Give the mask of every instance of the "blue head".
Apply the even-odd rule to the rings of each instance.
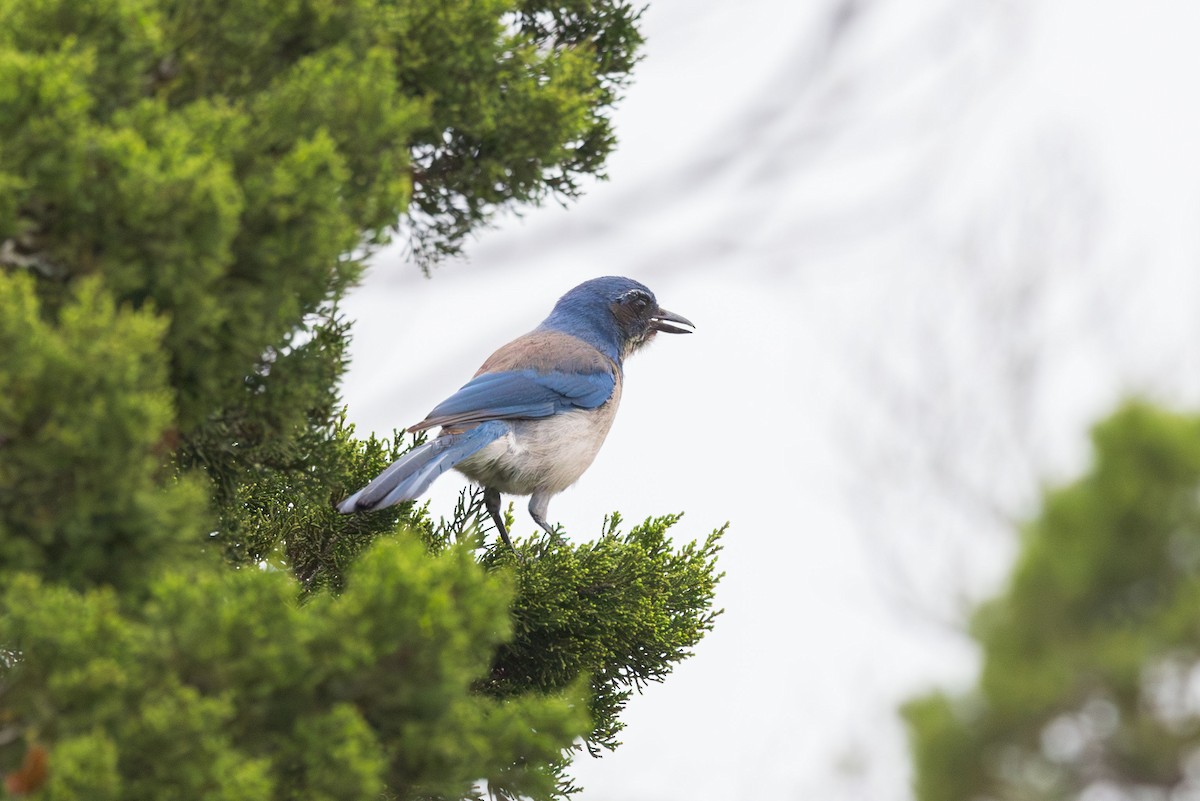
[[[629,278],[609,276],[585,281],[561,297],[541,327],[564,332],[584,340],[618,362],[647,343],[659,331],[670,333],[692,333],[687,329],[671,324],[676,323],[695,328],[686,318],[660,308],[654,295],[646,286]]]

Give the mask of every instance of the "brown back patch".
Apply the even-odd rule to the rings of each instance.
[[[475,375],[491,372],[531,369],[544,373],[557,370],[580,373],[613,371],[613,364],[607,357],[579,338],[561,332],[536,330],[516,339],[500,348],[488,358]]]

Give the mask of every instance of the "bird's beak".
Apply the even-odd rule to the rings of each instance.
[[[661,332],[678,334],[683,333],[693,333],[690,330],[673,325],[670,323],[679,323],[693,329],[696,328],[694,324],[686,318],[678,314],[659,308],[651,317],[651,326],[656,330]]]

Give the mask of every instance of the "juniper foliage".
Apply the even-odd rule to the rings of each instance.
[[[519,540],[524,559],[483,545],[485,520],[471,496],[443,521],[421,504],[344,517],[331,504],[414,444],[412,439],[356,438],[336,395],[350,329],[336,306],[373,248],[401,231],[426,258],[451,253],[499,210],[575,193],[601,170],[613,143],[609,113],[636,59],[638,10],[616,0],[525,2],[518,0],[195,0],[3,0],[0,4],[0,771],[4,795],[53,799],[312,799],[558,798],[573,790],[568,764],[580,747],[614,747],[622,705],[633,690],[663,678],[711,627],[719,531],[698,544],[673,546],[666,536],[676,517],[654,519],[620,534],[616,516],[595,543]]]

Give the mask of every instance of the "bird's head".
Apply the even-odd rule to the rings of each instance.
[[[562,296],[542,326],[580,337],[603,351],[618,362],[650,341],[656,333],[691,333],[694,324],[682,316],[661,308],[652,292],[641,283],[628,278],[611,276],[589,280],[577,286]]]

